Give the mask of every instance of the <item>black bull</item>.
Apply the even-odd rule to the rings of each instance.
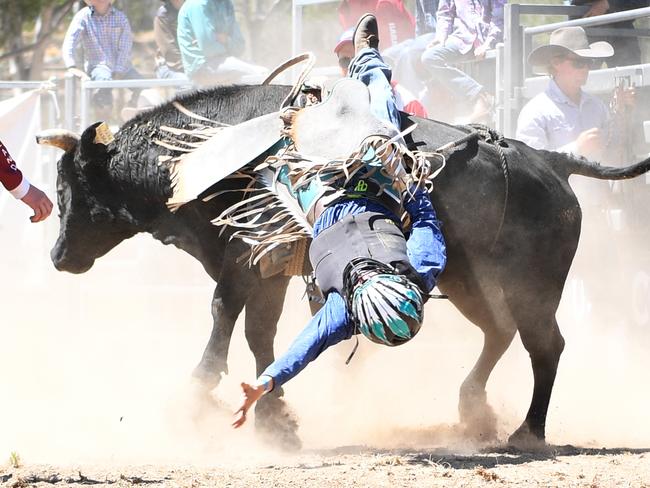
[[[450,156],[443,172],[438,176],[432,198],[439,215],[448,245],[448,265],[438,284],[457,308],[484,332],[484,345],[478,360],[460,388],[459,403],[460,420],[487,435],[494,434],[494,417],[486,399],[485,386],[492,370],[518,332],[531,359],[534,378],[533,396],[525,420],[509,439],[514,444],[542,443],[545,437],[545,421],[558,364],[565,342],[554,317],[578,242],[581,224],[581,208],[567,181],[570,173],[605,179],[625,179],[650,170],[650,160],[617,170],[563,154],[536,150],[509,138],[503,150],[509,164],[507,177],[495,146],[478,140],[469,141]],[[107,146],[93,142],[96,128],[92,126],[81,135],[43,136],[40,142],[55,143],[66,150],[58,165],[57,193],[61,216],[60,235],[51,254],[56,269],[77,273],[86,272],[97,258],[136,233],[147,232],[165,244],[173,244],[197,258],[217,284],[212,302],[213,328],[208,345],[194,373],[210,389],[218,384],[221,372],[227,372],[226,356],[235,320],[246,306],[245,336],[256,360],[258,374],[274,359],[273,342],[289,278],[282,275],[262,280],[257,269],[238,265],[234,260],[243,253],[242,243],[235,240],[228,243],[208,221],[231,201],[225,200],[189,204],[174,215],[164,205],[171,192],[168,170],[157,158],[170,152],[153,141],[164,138],[161,125],[183,127],[196,121],[167,104],[131,119],[116,135],[115,141]],[[268,86],[264,87],[227,87],[187,95],[178,99],[185,108],[212,119],[232,124],[276,110],[289,88]],[[280,390],[263,398],[257,408],[258,425],[284,434],[284,443],[296,444],[294,425],[286,416]],[[412,138],[419,149],[432,150],[465,134],[456,127],[412,117],[419,124]]]

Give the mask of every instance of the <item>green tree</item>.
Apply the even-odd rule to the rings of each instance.
[[[51,36],[69,15],[77,0],[0,0],[0,47],[0,63],[8,64],[9,69],[3,68],[2,72],[10,72],[14,78],[23,79],[42,79],[43,60],[47,43]]]

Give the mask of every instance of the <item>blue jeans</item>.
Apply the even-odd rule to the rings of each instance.
[[[366,48],[361,50],[350,63],[348,74],[350,78],[356,79],[362,82],[367,86],[370,93],[370,98],[371,112],[380,119],[390,122],[399,130],[400,126],[400,116],[390,82],[392,74],[390,67],[385,63],[377,50],[370,48]]]
[[[481,85],[458,68],[449,66],[450,63],[474,59],[473,51],[463,54],[455,46],[447,44],[448,45],[437,45],[431,48],[425,50],[421,57],[422,63],[435,81],[440,82],[458,98],[473,101],[483,89]]]
[[[89,69],[90,73],[89,74],[93,81],[110,81],[114,79],[113,73],[109,67],[105,65],[98,65]],[[113,105],[112,90],[110,89],[100,89],[94,94],[93,99],[94,103],[101,107],[109,107]],[[121,75],[119,79],[143,79],[142,75],[132,67],[129,70]],[[136,100],[141,90],[142,89],[132,89],[132,99]]]

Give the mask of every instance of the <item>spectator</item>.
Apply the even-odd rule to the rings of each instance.
[[[80,10],[74,17],[66,33],[63,44],[62,51],[63,58],[66,68],[75,68],[75,50],[80,41],[83,48],[85,59],[85,70],[92,80],[106,81],[116,79],[138,79],[142,76],[134,69],[131,62],[132,34],[128,20],[124,13],[112,6],[113,0],[84,0],[88,6]],[[94,96],[94,102],[98,108],[112,112],[113,101],[111,89],[100,89]],[[135,101],[140,90],[133,90],[133,98]]]
[[[608,127],[608,111],[604,103],[594,96],[586,93],[581,89],[587,81],[590,69],[597,60],[601,62],[615,53],[612,46],[604,41],[589,45],[584,29],[580,27],[567,27],[553,31],[548,45],[541,46],[532,51],[528,59],[531,65],[551,76],[547,89],[529,101],[522,110],[517,123],[516,138],[535,148],[567,152],[599,160],[603,155]]]
[[[379,24],[380,34],[382,41],[382,50],[398,44],[406,40],[414,37],[415,22],[412,16],[406,9],[402,0],[342,0],[338,8],[340,22],[343,28],[347,30],[354,27],[361,16],[366,13],[371,13],[375,15]]]
[[[231,0],[187,0],[179,11],[177,36],[185,72],[195,84],[204,86],[219,83],[232,83],[240,81],[246,76],[263,75],[268,71],[264,68],[247,63],[237,57],[243,54],[245,45],[243,37],[235,17],[234,7]]]
[[[39,189],[35,186],[30,184],[17,167],[5,146],[0,141],[0,182],[16,199],[20,199],[34,211],[34,215],[29,218],[33,223],[45,220],[51,213],[53,205],[47,196]]]
[[[448,65],[455,62],[484,58],[486,52],[502,39],[504,0],[441,0],[436,14],[437,28],[435,37],[421,56],[421,61],[433,79],[443,85],[457,100],[468,100],[473,107],[469,120],[473,122],[484,118],[491,110],[494,100],[479,83],[457,68]]]
[[[609,43],[614,47],[614,55],[607,62],[608,67],[612,67],[641,64],[641,53],[638,38],[633,36],[590,36],[590,42],[605,41]],[[588,17],[641,8],[650,6],[650,0],[573,0],[572,5],[589,5],[591,8],[584,17]],[[597,27],[606,27],[622,29],[634,29],[633,21],[625,21]]]
[[[405,87],[400,84],[394,78],[390,81],[395,98],[397,109],[412,115],[427,118],[427,113],[425,108],[415,96]],[[354,56],[355,49],[353,43],[353,29],[348,29],[340,36],[339,41],[333,50],[337,56],[342,76],[347,76],[350,63]]]
[[[434,33],[436,32],[436,15],[439,4],[439,0],[416,0],[415,21],[415,33],[417,37],[427,34]]]
[[[187,78],[183,71],[183,66],[177,35],[178,16],[180,8],[184,4],[185,0],[162,0],[163,5],[160,6],[154,19],[154,37],[158,49],[156,60],[156,77],[163,79],[185,79]]]

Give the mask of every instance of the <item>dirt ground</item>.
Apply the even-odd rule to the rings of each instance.
[[[416,341],[391,350],[363,342],[350,365],[344,364],[353,344],[347,340],[331,349],[285,387],[285,398],[299,421],[303,449],[295,454],[280,453],[261,443],[249,422],[240,432],[229,427],[240,396],[239,381],[255,379],[254,361],[244,337],[241,317],[235,328],[228,361],[229,371],[213,394],[225,408],[197,419],[196,405],[190,403],[186,385],[209,337],[212,284],[196,261],[168,247],[158,246],[143,236],[123,244],[81,277],[52,271],[47,252],[53,237],[26,236],[25,243],[43,242],[39,249],[15,249],[36,257],[33,261],[0,261],[13,292],[2,297],[0,306],[5,316],[0,328],[0,487],[125,486],[198,487],[416,486],[433,487],[515,486],[532,487],[650,487],[650,390],[648,386],[650,335],[650,278],[638,272],[621,281],[637,288],[607,288],[606,303],[587,299],[596,280],[570,278],[558,316],[566,342],[548,414],[546,436],[551,447],[545,452],[533,454],[469,445],[453,432],[458,419],[458,389],[481,351],[482,335],[443,299],[427,304],[427,321]],[[529,356],[518,337],[495,369],[487,388],[488,400],[498,415],[498,439],[506,439],[526,416],[533,388]],[[276,351],[284,350],[309,317],[300,279],[291,283],[275,346]]]
[[[186,487],[288,487],[297,488],[318,486],[339,487],[412,487],[416,486],[439,487],[519,486],[526,487],[584,487],[588,488],[627,487],[650,488],[650,449],[629,450],[619,449],[583,449],[570,446],[551,447],[547,453],[531,454],[492,450],[464,455],[456,454],[440,449],[411,449],[381,450],[364,447],[354,446],[328,450],[308,451],[269,463],[249,462],[241,461],[229,466],[216,464],[210,467],[186,466],[126,466],[106,469],[99,466],[63,467],[40,465],[0,470],[0,485],[10,487],[78,486],[83,485],[126,487],[135,486]]]

